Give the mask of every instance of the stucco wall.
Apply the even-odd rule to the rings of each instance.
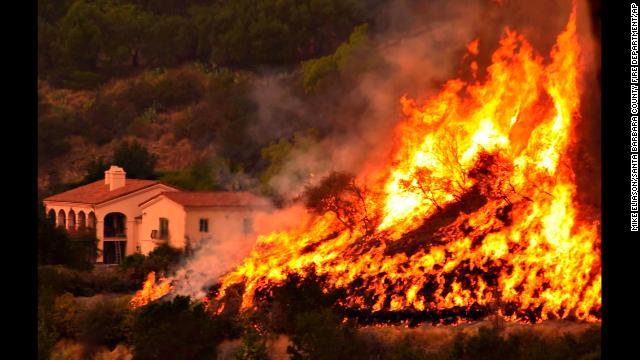
[[[246,218],[254,219],[256,211],[248,208],[232,207],[213,207],[211,208],[187,208],[186,213],[186,225],[185,234],[189,239],[192,245],[194,245],[206,238],[222,241],[232,237],[234,238],[244,236],[256,236],[253,232],[245,234],[243,227],[243,220]],[[199,224],[201,218],[205,218],[209,220],[208,233],[200,232]]]
[[[159,218],[167,218],[169,221],[169,237],[167,242],[171,247],[184,247],[185,212],[182,206],[160,195],[160,197],[147,204],[143,205],[141,210],[142,214],[142,220],[140,226],[139,235],[141,246],[141,252],[146,255],[157,246],[166,242],[159,239],[151,239],[152,230],[159,230]]]

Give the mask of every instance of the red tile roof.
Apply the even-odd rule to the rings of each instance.
[[[109,185],[104,184],[104,179],[72,189],[68,191],[53,195],[44,199],[46,201],[52,201],[69,202],[91,204],[99,204],[143,189],[161,183],[153,180],[126,179],[125,186],[109,191]]]
[[[203,192],[189,192],[177,191],[175,192],[164,192],[160,194],[165,196],[178,204],[188,207],[213,207],[244,206],[252,207],[269,206],[270,202],[265,199],[246,191],[238,192],[221,191]]]

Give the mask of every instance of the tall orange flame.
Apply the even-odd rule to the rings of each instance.
[[[448,81],[439,94],[420,105],[405,96],[401,101],[406,119],[397,129],[397,144],[389,170],[367,186],[380,189],[381,195],[368,194],[365,203],[378,221],[372,235],[362,224],[348,230],[329,212],[296,230],[261,236],[249,257],[232,272],[222,278],[218,299],[222,299],[228,286],[242,282],[246,285],[242,307],[250,307],[256,290],[278,284],[295,272],[303,276],[311,264],[316,273],[327,276],[332,287],[347,289],[348,295],[343,305],[372,311],[424,311],[504,304],[497,312],[508,318],[538,321],[550,318],[574,318],[591,321],[598,320],[601,304],[601,279],[598,222],[579,220],[575,178],[568,155],[568,149],[575,140],[573,126],[580,117],[580,50],[576,33],[576,13],[574,9],[564,31],[558,37],[547,65],[523,36],[507,29],[494,53],[484,82],[468,83],[459,79]],[[450,223],[435,232],[436,241],[420,247],[417,251],[393,251],[394,244],[402,244],[430,218],[439,216],[454,204],[465,204]],[[481,194],[482,202],[471,206],[469,193]],[[470,53],[477,54],[477,41],[469,46]]]
[[[448,81],[439,93],[421,105],[405,96],[401,100],[404,121],[397,128],[397,140],[388,169],[372,177],[365,185],[370,190],[362,199],[369,223],[357,222],[349,228],[332,212],[325,213],[295,230],[260,236],[250,255],[234,270],[222,278],[217,300],[223,300],[230,285],[245,283],[242,308],[252,307],[256,291],[280,284],[291,274],[305,275],[311,269],[327,279],[330,287],[346,289],[347,295],[340,305],[375,313],[381,311],[433,312],[449,309],[470,309],[476,306],[493,307],[503,317],[515,320],[539,321],[550,318],[573,318],[590,321],[599,320],[601,304],[601,276],[599,222],[579,219],[579,205],[575,199],[577,189],[568,149],[576,139],[573,127],[580,118],[580,49],[576,32],[576,12],[574,8],[564,31],[559,36],[547,62],[537,54],[523,36],[507,29],[492,57],[485,81],[471,83],[458,79]],[[471,55],[477,54],[477,40],[468,46]]]

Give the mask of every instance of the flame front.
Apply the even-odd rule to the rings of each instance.
[[[172,288],[169,279],[163,278],[158,279],[160,280],[156,284],[156,277],[155,272],[150,272],[147,277],[142,289],[138,291],[130,301],[128,305],[132,308],[137,308],[148,304],[149,303],[161,298],[171,292]]]
[[[437,95],[420,105],[405,96],[401,100],[404,119],[396,130],[396,144],[387,170],[368,177],[367,188],[372,189],[363,200],[372,228],[359,223],[349,229],[334,213],[327,212],[295,230],[260,236],[251,254],[233,271],[222,278],[217,300],[223,299],[229,286],[244,282],[243,309],[252,306],[256,291],[279,284],[291,274],[305,276],[310,269],[326,277],[331,287],[345,289],[348,294],[341,305],[374,313],[380,311],[403,311],[426,312],[498,305],[497,313],[512,320],[539,321],[550,318],[573,318],[595,322],[600,318],[601,298],[601,277],[599,221],[581,219],[575,198],[577,187],[568,150],[576,140],[574,125],[580,118],[580,50],[576,32],[576,13],[574,9],[564,31],[559,35],[548,61],[537,55],[523,36],[507,29],[494,53],[484,81],[449,80]],[[468,45],[469,56],[478,55],[478,39]],[[474,60],[470,66],[475,79],[477,64]],[[437,219],[451,219],[440,224]]]

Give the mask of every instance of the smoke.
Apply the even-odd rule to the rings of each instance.
[[[436,1],[424,2],[403,0],[386,3],[376,9],[370,25],[370,36],[375,50],[370,56],[380,56],[384,65],[359,74],[339,77],[319,95],[302,94],[299,90],[300,84],[293,81],[301,70],[276,75],[270,74],[255,81],[254,94],[260,116],[252,131],[259,141],[267,143],[309,128],[319,129],[326,134],[313,148],[295,149],[290,153],[280,173],[272,179],[270,184],[282,198],[290,200],[296,199],[305,186],[311,185],[331,171],[344,171],[365,176],[387,162],[392,146],[393,130],[400,118],[400,96],[407,95],[421,101],[437,93],[446,80],[457,77],[470,80],[469,64],[464,62],[467,43],[479,38],[479,78],[484,75],[483,70],[491,63],[491,55],[498,45],[506,27],[524,34],[539,54],[547,55],[566,23],[571,9],[571,2],[545,1],[541,2],[484,0],[465,2]],[[590,34],[588,5],[582,2],[578,5],[582,34]],[[586,41],[589,54],[595,53],[591,48],[594,41]]]
[[[251,124],[248,133],[262,143],[267,143],[290,135],[298,131],[304,130],[304,126],[308,126],[308,122],[303,121],[307,119],[305,105],[302,99],[295,94],[295,77],[293,73],[268,73],[256,78],[252,82],[252,98],[258,106],[258,115],[256,123]]]
[[[344,171],[366,178],[389,163],[394,130],[400,119],[400,97],[406,95],[421,101],[437,93],[446,80],[457,77],[470,79],[469,64],[465,62],[466,44],[479,38],[479,79],[484,76],[483,69],[491,63],[491,57],[506,26],[523,34],[540,55],[547,56],[567,21],[571,8],[571,2],[545,1],[541,2],[480,0],[464,2],[400,0],[386,3],[377,8],[370,21],[371,56],[379,56],[383,65],[355,74],[342,74],[317,94],[305,94],[301,89],[301,68],[288,71],[273,71],[253,78],[253,97],[258,109],[258,118],[248,131],[258,143],[267,144],[283,137],[291,139],[296,132],[303,132],[310,128],[318,129],[323,136],[309,146],[293,146],[280,170],[270,181],[271,187],[291,206],[306,186],[312,185],[331,171]],[[204,289],[248,255],[257,238],[242,236],[237,229],[227,229],[223,237],[201,241],[193,255],[174,276],[175,293],[202,297]],[[590,201],[599,206],[599,183],[588,181],[599,168],[599,91],[589,91],[583,106],[585,117],[596,121],[584,122],[577,131],[585,134],[586,148],[594,166],[577,169],[579,189],[593,195]],[[588,4],[582,0],[578,5],[579,27],[587,68],[585,86],[592,87],[599,77],[599,45],[593,38]],[[266,234],[299,225],[308,218],[303,208],[296,206],[262,215],[256,222],[258,234]]]
[[[178,270],[172,279],[172,284],[174,288],[173,294],[178,295],[188,295],[197,298],[203,298],[206,294],[206,287],[212,285],[217,279],[221,275],[228,271],[232,268],[248,255],[252,247],[255,242],[254,238],[239,235],[234,231],[226,231],[218,236],[205,238],[199,241],[192,256],[188,258],[186,262],[182,268]]]
[[[327,134],[311,148],[295,149],[289,154],[281,172],[272,179],[270,184],[284,199],[295,199],[304,187],[313,183],[331,171],[343,171],[361,175],[372,172],[380,164],[384,164],[391,147],[393,129],[399,120],[400,108],[399,98],[405,94],[422,98],[436,93],[442,83],[451,76],[457,65],[450,59],[462,57],[466,44],[476,36],[473,25],[479,21],[478,7],[482,6],[480,2],[464,6],[441,1],[434,7],[423,9],[412,1],[392,2],[381,9],[370,29],[370,36],[374,50],[368,55],[381,57],[383,65],[361,74],[343,74],[318,94],[301,94],[289,85],[295,73],[277,76],[272,75],[255,82],[255,99],[258,105],[260,119],[252,132],[260,137],[260,141],[272,140],[310,127]]]
[[[572,159],[572,164],[576,173],[576,181],[578,188],[579,203],[584,205],[581,209],[581,215],[586,218],[599,218],[601,205],[601,181],[600,176],[593,176],[601,173],[601,89],[600,77],[601,73],[600,56],[601,52],[599,34],[599,14],[593,12],[597,10],[599,1],[579,2],[578,11],[578,28],[582,52],[582,65],[584,70],[581,84],[583,91],[581,106],[582,121],[577,123],[575,130],[580,140],[575,146]]]
[[[247,235],[243,233],[243,229],[239,221],[237,226],[229,226],[215,230],[216,236],[210,236],[202,239],[195,244],[193,252],[181,267],[171,278],[173,288],[172,295],[188,295],[195,298],[205,297],[207,289],[217,281],[219,277],[229,271],[243,260],[249,254],[257,239],[257,234],[268,234],[283,231],[287,231],[299,226],[310,217],[302,206],[294,206],[284,209],[266,209],[254,213],[253,220],[254,235]],[[229,216],[235,216],[231,212]]]

